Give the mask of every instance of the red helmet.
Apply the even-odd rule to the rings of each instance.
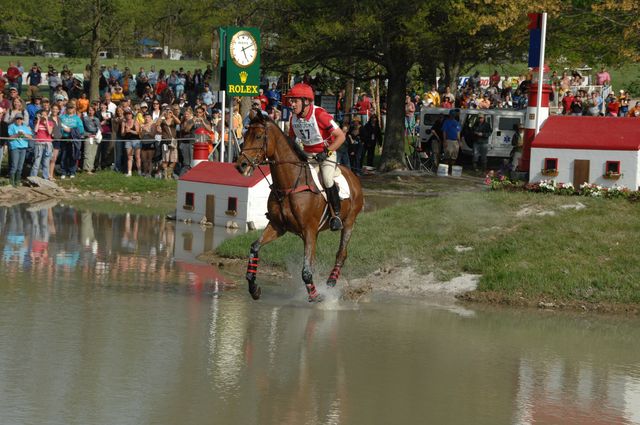
[[[289,91],[285,97],[292,98],[305,98],[313,101],[315,96],[312,87],[304,83],[298,83],[293,86]]]

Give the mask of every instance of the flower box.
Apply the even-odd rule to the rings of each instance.
[[[607,173],[603,175],[603,178],[610,180],[617,180],[623,175],[620,173]]]
[[[556,177],[558,176],[558,170],[554,169],[546,169],[548,170],[542,169],[541,172],[541,174],[545,176]]]

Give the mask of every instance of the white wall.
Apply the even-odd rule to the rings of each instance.
[[[538,182],[542,180],[553,180],[564,183],[573,183],[574,160],[590,160],[589,176],[592,183],[607,187],[611,187],[615,185],[635,190],[640,186],[640,152],[636,151],[602,150],[583,150],[565,149],[533,148],[531,152],[530,171],[530,182]],[[620,161],[620,170],[623,175],[617,180],[611,180],[603,178],[607,161]],[[545,158],[558,158],[558,177],[545,176],[541,174]]]
[[[264,228],[268,222],[265,215],[267,208],[267,201],[270,191],[267,180],[264,179],[252,188],[218,185],[206,183],[183,181],[179,182],[176,205],[177,220],[191,220],[198,223],[206,214],[206,195],[213,195],[215,199],[214,226],[225,226],[230,222],[237,224],[240,230],[246,230],[248,221],[253,221],[257,228]],[[237,212],[235,216],[226,214],[229,196],[238,198]],[[187,192],[194,192],[194,210],[190,211],[183,208]]]

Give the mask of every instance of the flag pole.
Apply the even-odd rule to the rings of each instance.
[[[546,28],[547,18],[547,12],[543,13],[542,12],[541,32],[540,49],[538,77],[537,96],[535,119],[535,136],[539,133],[541,123],[540,120],[540,110],[542,102],[542,95],[544,80],[544,69],[545,65],[544,61],[545,53]]]

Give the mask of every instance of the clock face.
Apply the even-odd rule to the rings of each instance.
[[[258,50],[257,42],[251,33],[247,31],[239,31],[231,37],[230,46],[230,55],[232,59],[238,66],[247,67],[251,65],[257,58]]]

